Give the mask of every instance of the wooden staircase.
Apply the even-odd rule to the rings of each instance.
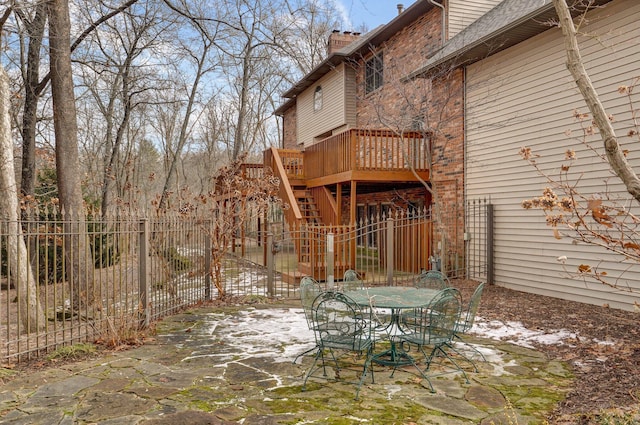
[[[335,234],[345,232],[348,226],[326,225],[323,219],[323,215],[314,195],[314,190],[307,188],[302,171],[302,156],[296,158],[294,153],[287,151],[287,157],[281,158],[278,151],[273,147],[265,158],[264,164],[271,166],[275,175],[281,180],[279,196],[292,207],[285,211],[285,216],[295,243],[298,260],[298,270],[289,276],[283,276],[285,280],[291,284],[298,284],[301,277],[306,275],[311,276],[318,280],[325,280],[327,276],[326,247],[326,234],[331,233]],[[344,257],[345,247],[334,246],[334,274],[341,277],[345,270],[354,267],[339,258]],[[319,193],[323,198],[323,205],[332,204],[331,216],[335,216],[336,203],[325,188]],[[290,169],[286,164],[295,164],[295,168]]]
[[[311,225],[318,225],[322,224],[322,220],[311,191],[304,189],[294,189],[294,194],[300,210],[304,223]]]

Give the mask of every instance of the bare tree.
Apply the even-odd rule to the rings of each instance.
[[[141,118],[136,126],[132,126],[135,115],[150,98],[148,92],[154,91],[160,85],[152,70],[145,66],[146,57],[159,53],[153,49],[162,43],[161,34],[172,23],[163,21],[155,4],[143,1],[138,8],[134,6],[104,24],[93,33],[90,39],[91,43],[82,56],[75,61],[82,63],[80,84],[86,87],[88,96],[84,101],[86,121],[88,125],[101,126],[100,131],[95,131],[85,136],[87,146],[86,157],[92,149],[95,154],[100,153],[101,164],[95,171],[101,176],[99,196],[103,217],[112,205],[113,200],[124,197],[126,153],[131,151],[130,144],[136,141],[129,136],[139,134],[139,128],[144,125]]]
[[[225,64],[226,92],[233,101],[226,105],[234,111],[233,137],[229,142],[229,158],[234,161],[241,152],[248,151],[261,142],[256,138],[263,136],[261,130],[266,124],[271,112],[262,108],[267,98],[276,96],[277,91],[266,79],[283,73],[281,57],[281,43],[288,39],[290,30],[281,18],[279,4],[272,0],[262,0],[258,2],[243,0],[226,0],[224,7],[228,10],[225,31],[226,37],[215,42],[219,52],[219,62]]]
[[[22,195],[33,196],[36,178],[36,140],[38,117],[38,103],[51,78],[50,72],[41,79],[39,77],[39,71],[41,67],[41,53],[44,30],[46,26],[47,14],[47,1],[42,0],[31,3],[18,4],[15,8],[15,12],[19,19],[24,25],[26,29],[25,35],[28,40],[28,48],[26,58],[26,63],[22,64],[25,96],[23,109],[22,126],[23,148],[21,189]],[[89,24],[70,46],[71,52],[77,48],[86,38],[93,31],[100,25],[128,8],[139,0],[128,0],[118,7],[112,8],[97,19]]]
[[[565,41],[565,49],[567,53],[567,67],[574,79],[593,117],[594,123],[599,130],[608,161],[612,169],[625,186],[627,191],[640,203],[640,180],[627,161],[620,146],[614,129],[610,121],[609,115],[604,108],[584,66],[580,52],[577,37],[577,31],[572,19],[571,12],[565,0],[554,0],[554,6],[559,18],[559,24],[562,29]],[[590,9],[587,7],[582,16]]]
[[[283,35],[279,42],[283,55],[288,58],[287,63],[293,63],[299,72],[294,72],[290,67],[285,74],[290,85],[296,82],[298,78],[309,73],[327,57],[327,41],[330,34],[333,30],[340,29],[342,25],[337,17],[338,13],[333,2],[322,2],[318,0],[286,0],[288,14],[281,17],[285,22],[284,26],[290,30]]]
[[[189,82],[184,81],[184,90],[187,97],[183,102],[185,106],[180,111],[177,134],[167,138],[168,134],[164,135],[167,145],[174,144],[174,149],[168,157],[166,175],[163,189],[157,207],[159,211],[163,211],[167,208],[168,196],[171,188],[175,186],[175,180],[179,162],[184,148],[190,136],[191,130],[195,120],[194,116],[197,102],[201,94],[200,92],[202,80],[217,65],[210,62],[210,54],[219,31],[220,21],[215,21],[213,25],[204,25],[210,20],[202,21],[203,14],[200,9],[192,10],[190,8],[180,9],[168,3],[176,11],[184,16],[194,32],[192,36],[182,44],[181,49],[192,65]],[[167,117],[170,122],[172,117]]]
[[[16,13],[25,26],[28,38],[28,47],[24,88],[25,94],[22,122],[22,136],[23,142],[21,192],[25,195],[33,195],[36,181],[36,160],[35,156],[36,144],[36,135],[38,102],[42,91],[39,72],[41,64],[41,54],[43,37],[46,24],[47,15],[45,2],[37,2],[34,6],[33,17],[29,16],[25,8],[16,8]]]
[[[18,289],[19,319],[23,325],[22,329],[26,332],[33,332],[43,329],[46,324],[46,318],[38,300],[37,291],[37,285],[32,270],[18,217],[18,192],[14,169],[13,146],[10,117],[10,101],[9,80],[4,68],[0,67],[0,199],[0,217],[8,223],[7,234],[7,257],[10,269]]]
[[[81,176],[78,158],[78,134],[73,76],[71,62],[70,25],[69,5],[67,0],[51,0],[47,3],[49,20],[50,48],[50,69],[53,104],[53,112],[56,141],[56,170],[58,182],[58,193],[63,214],[65,235],[64,242],[67,278],[71,285],[74,305],[77,306],[93,304],[95,295],[89,280],[91,266],[85,253],[89,253],[85,224],[85,212],[80,178]]]

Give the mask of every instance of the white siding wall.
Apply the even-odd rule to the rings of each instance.
[[[527,146],[540,156],[537,161],[542,169],[556,177],[567,149],[574,149],[583,160],[593,157],[580,142],[567,136],[564,131],[572,128],[574,136],[582,133],[572,116],[574,109],[589,112],[565,66],[565,54],[560,30],[555,27],[536,37],[486,59],[467,68],[467,126],[466,195],[468,199],[490,197],[495,206],[495,226],[496,284],[520,290],[596,304],[608,304],[614,308],[633,309],[633,301],[640,301],[640,296],[612,290],[600,284],[568,279],[556,257],[567,255],[567,270],[575,271],[580,264],[598,265],[610,275],[622,276],[619,283],[640,291],[640,265],[630,266],[603,250],[581,244],[572,244],[569,238],[555,239],[541,211],[521,209],[521,200],[537,197],[548,184],[519,155],[519,148]],[[624,97],[617,92],[618,86],[630,84],[640,73],[640,2],[633,0],[615,0],[591,18],[592,25],[586,31],[600,36],[581,40],[582,53],[588,70],[605,106],[616,118],[615,124],[618,136],[625,136],[629,128],[629,108]],[[574,178],[584,171],[579,187],[582,193],[595,193],[605,190],[605,182],[612,184],[617,181],[600,161],[594,159],[571,170]],[[640,149],[625,137],[630,154],[627,160],[640,171]],[[600,150],[603,143],[594,138],[595,143]],[[618,185],[618,189],[623,196],[629,197]],[[636,100],[640,103],[640,92]]]
[[[448,38],[451,38],[473,22],[481,16],[501,2],[503,0],[450,0],[448,3]]]
[[[345,78],[346,74],[344,64],[341,64],[334,70],[330,72],[298,96],[297,103],[297,135],[299,143],[303,143],[305,147],[313,144],[314,138],[333,129],[347,124],[345,110],[346,110],[345,99]],[[314,111],[314,91],[319,84],[322,88],[323,98],[323,108],[319,111]]]

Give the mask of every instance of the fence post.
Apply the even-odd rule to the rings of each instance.
[[[394,262],[394,222],[392,217],[387,218],[386,241],[386,248],[387,280],[387,286],[393,286]]]
[[[487,225],[486,224],[487,232],[487,236],[486,241],[487,245],[486,249],[487,255],[487,282],[490,284],[496,283],[494,281],[495,277],[494,248],[494,211],[493,206],[490,202],[486,205],[487,211],[486,215]]]
[[[275,272],[274,268],[274,257],[273,232],[267,232],[265,250],[266,254],[267,280],[267,295],[272,298],[275,294],[274,281],[274,276]]]
[[[211,273],[212,257],[211,259],[212,251],[212,243],[211,236],[208,230],[205,234],[205,253],[204,257],[205,277],[205,300],[211,300]],[[210,228],[209,221],[206,225]]]
[[[334,284],[334,272],[335,274],[334,265],[334,233],[328,233],[326,239],[326,277],[327,285],[328,289],[333,289],[335,285]]]
[[[147,217],[140,220],[139,227],[139,271],[138,278],[139,282],[140,312],[140,325],[143,327],[148,327],[150,323],[151,315],[150,309],[149,292],[148,272],[149,260],[149,225]]]

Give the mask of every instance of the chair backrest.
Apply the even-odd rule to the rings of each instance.
[[[343,279],[341,286],[342,291],[346,291],[362,289],[364,288],[364,284],[359,274],[355,270],[349,269],[344,272]]]
[[[446,288],[439,291],[426,308],[421,309],[420,314],[405,321],[403,325],[413,336],[414,342],[424,345],[430,345],[436,343],[445,343],[453,338],[456,328],[456,324],[460,316],[461,304],[461,299],[459,291],[454,288]]]
[[[466,312],[463,312],[456,331],[460,333],[464,333],[471,329],[473,326],[477,312],[480,302],[483,290],[485,283],[481,282],[476,288],[470,298],[468,306]]]
[[[312,329],[313,323],[313,317],[312,309],[314,300],[322,293],[322,289],[319,283],[313,278],[309,276],[304,276],[300,282],[300,296],[302,305],[309,328]]]
[[[415,287],[418,288],[439,289],[444,289],[448,287],[448,279],[441,272],[435,271],[429,271],[426,273],[422,273],[418,275],[415,281]]]
[[[444,281],[446,281],[445,282],[447,286],[451,286],[450,281],[446,274],[438,270],[428,270],[426,274],[430,276],[433,276],[438,277]]]
[[[446,288],[441,296],[434,300],[429,307],[429,321],[428,344],[441,344],[449,342],[453,339],[456,329],[461,310],[461,299],[459,291],[454,288]]]
[[[352,299],[340,292],[334,291],[328,291],[320,294],[313,303],[313,325],[316,331],[318,347],[326,348],[362,351],[367,350],[372,343],[371,336],[371,315],[360,309]]]

